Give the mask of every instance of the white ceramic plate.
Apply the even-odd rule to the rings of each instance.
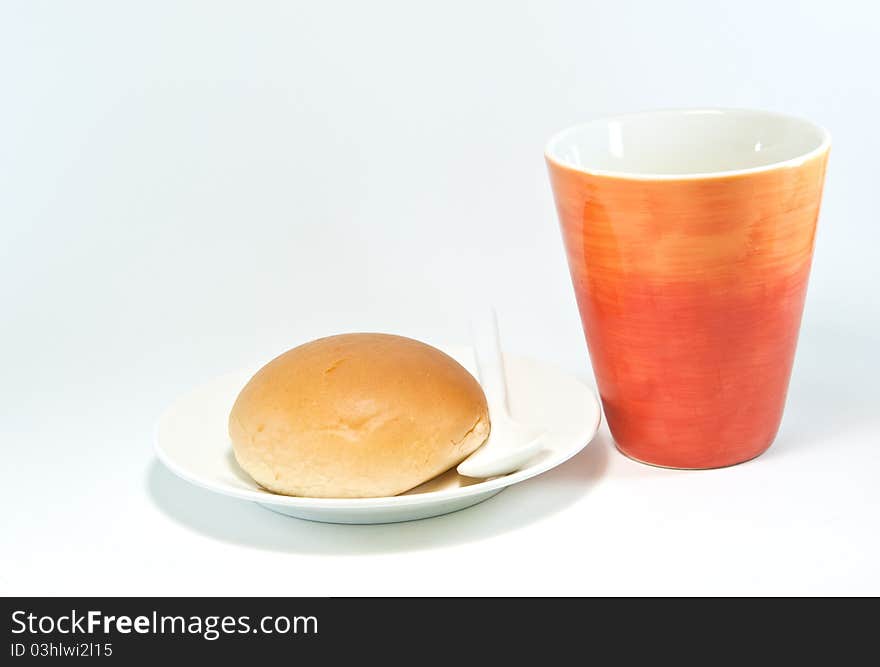
[[[158,457],[175,474],[196,485],[221,494],[255,502],[270,510],[307,520],[356,524],[397,522],[425,518],[456,511],[481,502],[510,486],[558,466],[583,449],[595,436],[600,420],[600,408],[594,393],[579,381],[544,363],[505,355],[511,412],[517,419],[547,430],[546,448],[522,469],[514,473],[486,480],[475,480],[459,476],[454,469],[402,495],[391,497],[352,499],[293,497],[274,494],[258,486],[236,463],[227,433],[228,415],[236,396],[257,369],[223,376],[181,398],[160,418],[156,431],[155,446]],[[469,348],[442,348],[476,376],[473,354]]]

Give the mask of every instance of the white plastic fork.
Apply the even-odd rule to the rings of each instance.
[[[494,308],[474,314],[471,322],[474,348],[480,382],[487,400],[491,425],[490,435],[483,445],[458,465],[457,470],[460,475],[475,478],[489,478],[517,471],[543,448],[544,433],[520,424],[510,416],[507,398],[507,384],[496,312]]]

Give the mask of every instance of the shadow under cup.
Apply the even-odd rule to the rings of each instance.
[[[620,451],[639,461],[674,468],[716,468],[754,459],[771,445],[781,421],[806,291],[830,139],[826,131],[806,121],[774,113],[741,110],[655,111],[598,120],[560,132],[547,144],[546,157],[572,279],[593,366],[609,427]]]

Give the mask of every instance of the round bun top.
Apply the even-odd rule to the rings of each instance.
[[[229,431],[237,461],[261,486],[280,494],[315,497],[371,497],[395,495],[411,489],[458,464],[484,442],[490,429],[486,399],[478,382],[455,360],[435,348],[410,338],[385,334],[359,333],[333,336],[312,341],[284,353],[264,366],[244,387],[233,406],[229,420]]]

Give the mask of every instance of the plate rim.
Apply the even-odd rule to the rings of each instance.
[[[425,492],[420,494],[359,498],[322,498],[284,495],[260,490],[227,488],[208,483],[190,474],[168,457],[161,447],[160,428],[182,400],[218,382],[223,378],[248,373],[244,370],[221,374],[179,396],[161,413],[153,427],[153,448],[157,457],[167,469],[180,478],[196,486],[221,495],[259,503],[308,509],[343,509],[349,511],[407,507],[435,503],[477,495],[516,484],[549,471],[568,461],[593,442],[602,422],[602,409],[595,390],[554,364],[527,356],[504,353],[505,357],[532,365],[549,367],[582,386],[594,405],[596,414],[593,425],[584,428],[584,443],[567,451],[562,458],[549,460],[512,473],[466,486]],[[441,346],[442,351],[470,349],[466,346]]]

